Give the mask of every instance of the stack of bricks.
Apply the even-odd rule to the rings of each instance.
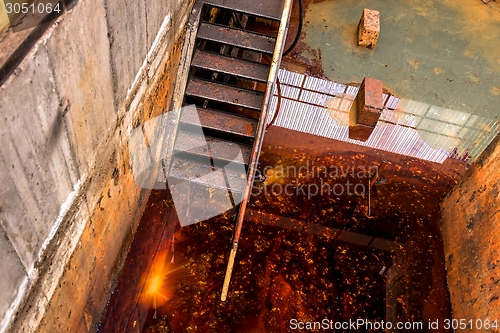
[[[370,78],[365,78],[362,83],[350,111],[350,115],[349,138],[364,141],[368,140],[380,117],[383,107],[382,86],[382,82],[378,80]]]
[[[378,11],[364,8],[360,21],[358,25],[358,46],[367,48],[371,49],[375,47],[380,33],[380,16]]]

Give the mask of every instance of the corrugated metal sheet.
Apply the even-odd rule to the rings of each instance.
[[[468,120],[472,115],[469,113],[448,109],[443,108],[435,106],[430,106],[427,112],[426,117],[430,119],[440,120],[446,122],[462,126],[465,125]]]
[[[348,135],[349,111],[359,88],[354,86],[347,86],[330,81],[287,71],[282,69],[278,73],[281,86],[282,98],[280,110],[274,125],[298,131],[395,153],[440,163],[450,157],[467,154],[474,160],[500,132],[499,120],[486,118],[475,114],[438,107],[415,101],[403,99],[390,95],[384,94],[385,108],[377,125],[369,139],[365,142],[350,139]],[[277,102],[276,90],[271,102],[268,121],[273,120]]]

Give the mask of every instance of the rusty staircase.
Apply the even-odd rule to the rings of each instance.
[[[200,0],[194,5],[201,10],[195,46],[192,56],[189,76],[185,90],[184,107],[180,116],[168,180],[171,191],[180,184],[190,184],[179,191],[186,192],[188,204],[180,207],[176,204],[177,214],[191,219],[190,224],[205,216],[214,216],[224,212],[232,213],[237,222],[221,299],[225,300],[227,293],[245,210],[254,178],[266,123],[267,109],[281,56],[291,7],[291,0]],[[204,212],[197,215],[196,210]]]

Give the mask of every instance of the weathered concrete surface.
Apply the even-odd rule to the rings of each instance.
[[[443,237],[445,250],[447,273],[454,319],[499,319],[500,307],[500,136],[498,136],[483,153],[479,159],[469,170],[464,178],[441,204]],[[481,330],[475,328],[463,331],[477,332]]]
[[[42,46],[32,51],[33,61],[27,63],[24,69],[16,74],[16,79],[1,87],[0,109],[2,110],[2,131],[0,151],[6,167],[0,175],[2,186],[2,194],[0,201],[2,224],[20,257],[29,275],[30,274],[43,244],[49,233],[53,222],[57,217],[61,206],[72,190],[79,177],[75,162],[71,159],[66,162],[65,155],[71,154],[69,147],[65,123],[59,107],[59,98],[55,87],[53,74],[49,67],[47,50]]]
[[[112,56],[113,78],[113,86],[115,93],[115,104],[123,100],[127,94],[127,90],[130,89],[142,65],[148,51],[147,25],[145,1],[135,1],[131,0],[119,2],[107,0],[105,2],[107,10],[110,48]],[[160,12],[165,12],[156,5],[155,9]],[[154,36],[157,33],[152,32]]]
[[[0,302],[0,332],[86,332],[95,330],[135,231],[149,194],[135,183],[129,157],[128,136],[135,127],[170,108],[179,64],[181,39],[192,3],[190,0],[166,4],[161,1],[138,1],[128,6],[105,0],[92,1],[82,0],[53,24],[0,89],[0,181],[2,185],[0,192],[0,251],[3,261],[0,283],[2,298]]]
[[[17,288],[19,283],[27,283],[27,276],[24,267],[11,242],[9,242],[7,234],[2,229],[2,239],[0,242],[0,255],[4,264],[2,266],[2,270],[0,270],[0,287],[2,291],[2,296],[0,299],[0,312],[5,313],[8,311],[11,305],[16,299],[18,295]]]
[[[60,99],[65,99],[69,101],[69,109],[65,118],[71,131],[72,141],[80,143],[74,146],[80,176],[84,175],[89,173],[92,161],[88,157],[95,154],[95,147],[99,146],[104,135],[117,125],[115,106],[113,102],[113,91],[111,77],[102,73],[111,73],[109,42],[106,26],[104,4],[104,0],[98,0],[91,4],[83,1],[69,13],[65,19],[60,21],[58,26],[46,40],[45,44]],[[75,36],[84,32],[89,38],[68,38],[68,36]]]

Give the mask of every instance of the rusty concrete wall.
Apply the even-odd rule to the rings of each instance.
[[[468,325],[470,319],[475,320],[496,319],[500,322],[500,136],[498,136],[483,153],[479,159],[468,171],[464,178],[441,204],[443,236],[445,251],[448,281],[452,306],[453,317],[457,319],[465,319]],[[477,332],[483,330],[475,328],[463,331]]]
[[[145,121],[170,108],[180,59],[181,41],[193,0],[165,1],[158,0],[144,1],[81,0],[50,27],[11,76],[0,88],[0,232],[0,255],[3,261],[0,273],[0,332],[90,332],[95,330],[135,231],[149,194],[135,183],[131,168],[127,138],[133,129]]]

